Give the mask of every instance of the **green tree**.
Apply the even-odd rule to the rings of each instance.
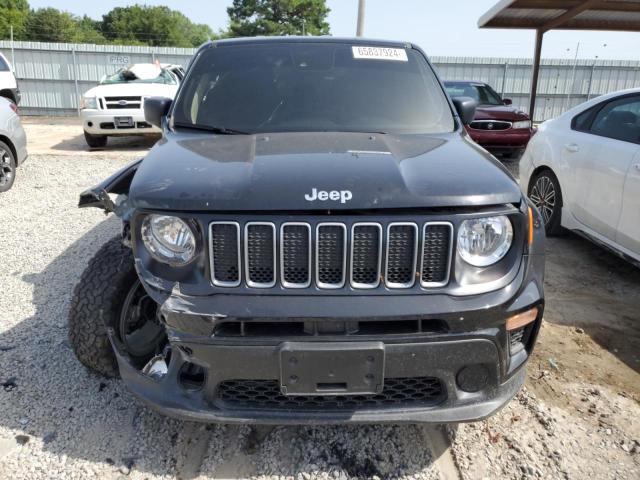
[[[26,37],[26,23],[29,16],[29,10],[25,11],[14,9],[9,9],[0,7],[0,39],[9,39],[11,34],[11,27],[13,27],[13,35],[15,40],[24,40]]]
[[[215,38],[215,34],[208,25],[200,24],[195,24],[180,12],[172,10],[164,6],[149,6],[136,5],[128,7],[116,7],[103,16],[102,27],[102,32],[106,39],[116,43],[125,44],[138,44],[156,46],[192,47],[197,46],[210,38]]]
[[[330,33],[330,27],[326,20],[330,10],[326,5],[325,0],[234,0],[232,5],[227,10],[230,20],[229,36],[236,37],[242,36],[275,35],[300,35],[304,33],[314,35],[326,35]]]
[[[30,7],[28,1],[29,0],[0,0],[0,8],[14,10],[28,11]]]
[[[83,43],[104,44],[108,43],[101,31],[101,22],[92,19],[86,15],[76,20],[76,31],[73,40],[74,43]]]
[[[6,39],[10,38],[12,26],[13,30],[14,39],[19,40],[25,39],[26,31],[26,22],[29,15],[29,5],[27,0],[0,0],[0,39]]]
[[[78,29],[76,19],[73,15],[68,12],[62,12],[54,8],[42,8],[31,12],[26,21],[26,40],[50,42],[73,42],[76,37]]]

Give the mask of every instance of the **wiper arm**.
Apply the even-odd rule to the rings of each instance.
[[[209,132],[218,134],[227,135],[250,135],[250,133],[238,130],[226,128],[227,127],[220,127],[205,125],[184,123],[182,122],[174,122],[173,125],[175,127],[196,130]]]

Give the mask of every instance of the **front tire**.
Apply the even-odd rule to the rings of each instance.
[[[0,142],[0,193],[8,191],[14,183],[16,170],[16,162],[13,154],[9,146],[2,142]]]
[[[549,169],[545,169],[535,175],[529,187],[528,196],[538,209],[544,221],[546,234],[550,236],[562,234],[561,220],[562,204],[562,194],[558,180],[554,173]]]
[[[105,135],[97,135],[91,134],[85,131],[84,132],[85,140],[88,146],[92,148],[101,148],[106,146],[108,137]]]
[[[158,306],[145,292],[136,273],[131,250],[122,244],[120,237],[114,237],[103,246],[90,261],[74,291],[69,317],[69,337],[70,343],[78,359],[91,370],[108,377],[118,376],[118,368],[115,356],[106,330],[110,328],[135,366],[141,367],[161,349],[166,340],[164,329],[157,321]]]

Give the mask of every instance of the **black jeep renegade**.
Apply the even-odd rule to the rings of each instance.
[[[482,419],[498,410],[515,395],[525,379],[524,366],[532,350],[543,315],[544,229],[538,213],[503,166],[469,139],[462,126],[473,118],[475,104],[468,98],[449,99],[424,53],[413,44],[364,40],[303,37],[223,40],[202,45],[193,59],[175,100],[148,98],[145,103],[146,120],[163,128],[164,136],[146,156],[81,195],[80,207],[98,206],[122,218],[122,235],[105,244],[90,262],[75,291],[70,317],[70,338],[78,358],[87,366],[105,375],[120,375],[135,396],[167,415],[208,422],[302,423],[361,422],[455,422]]]

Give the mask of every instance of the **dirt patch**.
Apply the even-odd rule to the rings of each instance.
[[[545,318],[533,356],[528,365],[526,387],[502,412],[481,423],[463,425],[451,433],[454,455],[463,478],[595,478],[638,478],[640,472],[640,270],[578,236],[568,234],[562,237],[548,239],[547,248],[546,303]]]
[[[119,156],[128,155],[136,158],[141,156],[152,147],[159,138],[157,135],[139,136],[109,137],[106,148],[90,149],[85,142],[81,119],[77,117],[23,117],[22,122],[28,138],[28,150],[30,155],[54,155],[61,156],[82,154],[91,157],[109,157],[115,154]]]

